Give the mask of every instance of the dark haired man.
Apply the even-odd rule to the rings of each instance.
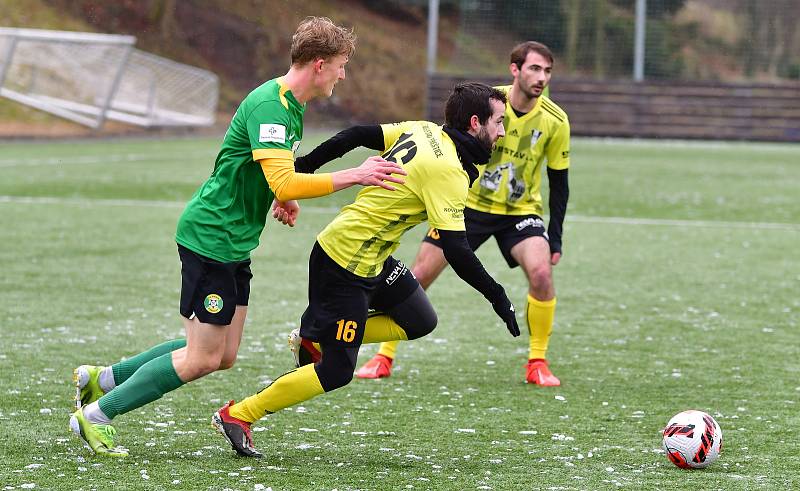
[[[443,252],[458,275],[486,297],[513,336],[519,335],[514,309],[503,289],[485,270],[468,245],[463,214],[469,186],[479,173],[475,165],[487,163],[493,144],[503,133],[505,93],[482,84],[468,83],[455,87],[446,104],[444,128],[426,121],[356,127],[343,131],[319,146],[300,163],[298,170],[310,171],[358,146],[364,146],[383,152],[383,158],[402,165],[407,174],[404,182],[390,192],[375,186],[366,188],[318,236],[309,261],[309,304],[302,316],[300,329],[291,338],[298,368],[277,378],[271,385],[237,404],[231,401],[213,415],[212,422],[240,456],[261,456],[252,443],[250,425],[264,416],[346,385],[352,380],[360,344],[386,341],[415,339],[430,333],[436,327],[437,317],[423,289],[404,265],[391,256],[405,231],[426,220],[440,231]],[[285,223],[290,217],[276,209],[275,216]]]
[[[110,366],[81,365],[73,371],[77,409],[70,418],[70,428],[96,454],[117,457],[129,455],[125,449],[114,446],[112,420],[116,417],[148,404],[183,385],[215,371],[231,368],[235,362],[245,323],[251,280],[250,253],[257,247],[272,203],[288,213],[296,214],[298,207],[294,200],[325,195],[357,184],[394,189],[388,182],[401,182],[402,169],[396,164],[371,156],[358,167],[323,175],[311,176],[294,173],[294,153],[303,136],[303,116],[308,100],[331,97],[335,84],[345,78],[345,65],[355,50],[355,37],[351,29],[344,28],[323,17],[308,17],[299,25],[292,38],[290,69],[285,75],[268,81],[252,91],[240,104],[225,135],[211,174],[191,198],[178,221],[176,239],[181,264],[182,284],[179,310],[187,338],[167,341]]]
[[[555,314],[556,301],[552,270],[561,258],[562,228],[569,194],[568,179],[570,126],[566,113],[546,96],[554,60],[551,51],[541,43],[529,41],[518,45],[511,51],[509,68],[513,79],[512,86],[497,87],[508,95],[504,119],[505,136],[499,140],[481,178],[474,183],[470,190],[465,216],[468,239],[471,247],[477,250],[489,237],[494,236],[509,267],[521,266],[528,280],[526,316],[529,333],[529,354],[526,366],[526,383],[544,386],[558,386],[561,382],[550,370],[546,355]],[[411,271],[426,290],[447,266],[447,258],[442,254],[440,234],[433,225],[419,250]],[[358,378],[378,378],[390,376],[398,342],[382,343],[377,354],[356,372]],[[546,231],[542,218],[543,208],[540,190],[542,166],[546,158],[549,187],[549,225]]]

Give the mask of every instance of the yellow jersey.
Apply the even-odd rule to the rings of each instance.
[[[569,168],[569,152],[570,128],[566,113],[547,97],[540,95],[531,111],[519,118],[507,100],[504,120],[505,136],[497,141],[490,160],[470,189],[467,204],[469,208],[488,213],[507,215],[542,215],[543,210],[540,189],[542,177],[542,165],[546,158],[548,168],[560,170]],[[508,94],[511,86],[496,87]]]
[[[460,161],[453,141],[438,125],[425,121],[407,122],[381,125],[384,137],[384,159],[402,164],[407,173],[402,184],[393,184],[394,192],[374,185],[360,191],[352,204],[345,206],[329,225],[318,235],[317,240],[328,256],[345,269],[361,277],[374,277],[380,273],[384,262],[398,246],[401,236],[412,227],[427,220],[431,226],[442,230],[465,231],[464,212],[469,186],[469,178]]]

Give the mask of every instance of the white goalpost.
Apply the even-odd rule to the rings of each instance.
[[[134,49],[136,38],[131,36],[14,28],[0,28],[0,95],[7,98],[93,128],[100,128],[107,119],[143,126],[203,126],[213,124],[219,93],[219,81],[214,73]]]

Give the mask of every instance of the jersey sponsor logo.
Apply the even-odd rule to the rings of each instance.
[[[444,155],[440,148],[438,141],[434,137],[432,131],[427,124],[423,126],[423,131],[433,152],[436,157],[441,157]]]
[[[286,127],[278,124],[260,124],[259,129],[259,143],[269,142],[278,143],[286,143]]]
[[[515,228],[520,231],[527,227],[538,228],[544,228],[544,221],[540,218],[529,217],[520,221],[515,224]]]
[[[408,269],[403,262],[398,262],[390,273],[385,280],[387,285],[392,285],[395,281],[406,273]]]
[[[497,146],[494,151],[502,153],[509,155],[513,158],[518,159],[530,159],[530,152],[522,152],[514,150],[514,149],[503,146]]]
[[[500,183],[503,173],[503,169],[507,166],[513,164],[509,163],[504,163],[492,170],[486,169],[483,174],[480,180],[480,186],[491,191],[498,191]]]
[[[223,307],[223,300],[219,295],[215,294],[210,294],[205,297],[204,302],[204,306],[206,310],[210,313],[215,314],[221,311]]]
[[[538,141],[542,135],[543,133],[539,130],[537,129],[532,132],[531,139],[531,147],[535,146]]]
[[[510,203],[516,202],[525,194],[526,188],[525,181],[521,178],[517,178],[514,164],[511,162],[506,162],[492,169],[486,169],[480,181],[480,186],[492,192],[498,192],[504,173],[507,174],[507,186],[508,192],[506,200]]]
[[[463,208],[459,208],[445,207],[443,211],[450,214],[452,218],[457,219],[463,219],[464,215],[464,210]]]

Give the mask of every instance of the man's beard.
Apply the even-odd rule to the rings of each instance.
[[[520,84],[520,89],[525,96],[529,99],[535,99],[539,97],[543,92],[544,90],[544,86],[535,86],[540,89],[539,95],[533,93],[528,87],[524,87]]]
[[[490,152],[493,150],[494,144],[486,128],[482,127],[478,132],[475,137],[479,142],[486,150]]]

